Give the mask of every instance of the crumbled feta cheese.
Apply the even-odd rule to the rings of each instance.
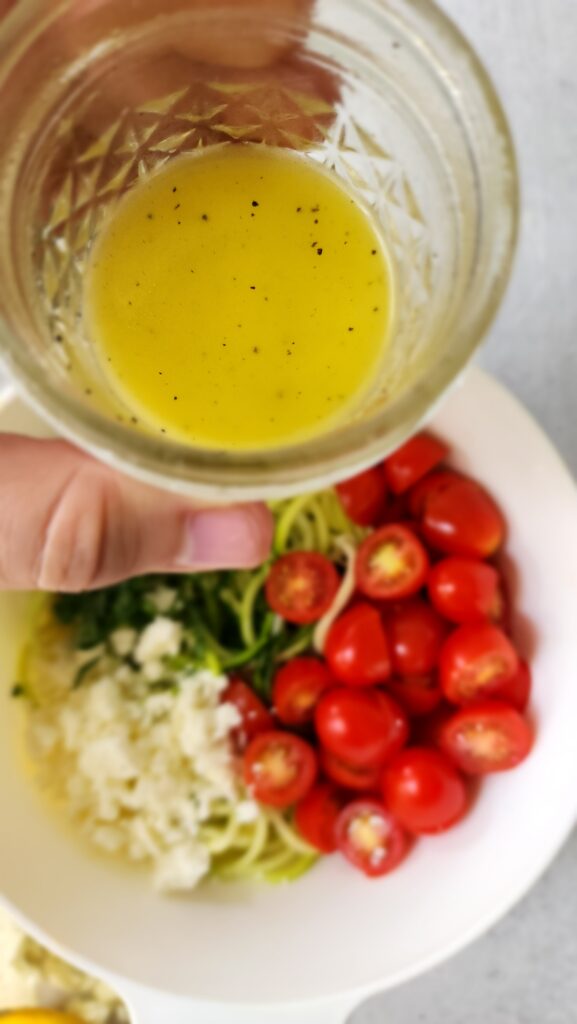
[[[110,636],[110,643],[114,652],[120,657],[125,657],[132,653],[137,639],[137,631],[128,627],[122,627],[115,630]]]
[[[246,824],[251,823],[257,819],[260,812],[258,805],[255,801],[249,800],[245,800],[238,803],[235,813],[236,815],[236,820],[241,824]]]
[[[220,697],[229,680],[206,670],[179,676],[174,690],[151,692],[146,680],[152,670],[166,672],[160,657],[180,644],[180,627],[170,620],[157,619],[144,631],[138,643],[142,669],[124,665],[108,674],[105,668],[85,686],[30,708],[31,733],[38,755],[38,769],[51,791],[65,802],[71,815],[100,849],[152,864],[155,885],[164,891],[179,891],[193,887],[210,868],[210,852],[202,841],[201,823],[210,819],[216,801],[229,803],[241,824],[253,821],[259,812],[258,806],[244,796],[233,759],[229,734],[241,722],[238,710]]]
[[[149,661],[156,660],[166,656],[175,656],[179,651],[182,640],[182,625],[174,620],[165,617],[159,616],[146,627],[140,636],[134,654],[136,661],[142,665]]]
[[[200,880],[208,871],[210,864],[210,855],[206,849],[197,845],[181,844],[159,857],[157,861],[154,877],[155,886],[162,892],[173,892],[186,891],[195,887]]]

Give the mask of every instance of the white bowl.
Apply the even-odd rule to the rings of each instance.
[[[521,635],[533,662],[535,686],[532,706],[539,736],[532,756],[517,771],[487,780],[470,816],[450,834],[420,842],[404,865],[391,877],[369,882],[337,858],[329,858],[297,883],[279,887],[204,887],[191,899],[163,899],[153,893],[146,876],[92,855],[58,820],[17,765],[17,703],[5,699],[0,716],[0,885],[6,902],[34,934],[92,972],[106,977],[133,1003],[139,1020],[181,1024],[189,1020],[241,1022],[325,1021],[338,1019],[366,994],[398,984],[452,955],[488,928],[524,894],[555,855],[577,816],[577,627],[577,492],[568,472],[536,424],[501,386],[475,369],[449,397],[434,420],[434,428],[452,444],[458,462],[485,482],[501,503],[511,528],[508,544]],[[0,597],[0,683],[5,694],[13,680],[26,599],[12,594]],[[7,401],[0,416],[0,428],[38,430],[37,420],[17,402]]]

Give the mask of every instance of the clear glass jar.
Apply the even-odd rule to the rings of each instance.
[[[452,23],[429,0],[319,0],[309,17],[306,0],[236,2],[215,0],[67,0],[20,0],[0,28],[0,314],[0,353],[25,393],[58,430],[109,463],[163,487],[218,501],[271,497],[319,487],[379,459],[415,429],[473,354],[494,316],[509,276],[517,231],[518,184],[512,143],[500,103],[478,59]],[[145,175],[179,155],[206,146],[247,140],[292,147],[335,171],[371,210],[393,257],[397,286],[397,317],[389,357],[371,395],[345,423],[305,443],[259,452],[215,451],[178,444],[130,425],[130,416],[101,373],[82,320],[83,273],[93,240],[110,207]]]

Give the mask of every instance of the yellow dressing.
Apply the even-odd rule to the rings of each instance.
[[[295,442],[318,434],[332,426],[367,393],[379,372],[391,322],[391,279],[387,254],[368,214],[335,177],[311,161],[280,150],[251,145],[232,145],[177,159],[138,186],[121,201],[96,242],[86,284],[87,326],[113,387],[142,424],[188,443],[230,449],[256,449]]]
[[[9,1011],[4,1013],[0,1012],[0,1020],[5,1024],[83,1024],[77,1016],[62,1012],[42,1009],[20,1009],[22,1010]]]

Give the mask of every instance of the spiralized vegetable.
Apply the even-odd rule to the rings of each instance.
[[[199,838],[211,854],[211,873],[224,880],[263,879],[271,883],[297,878],[314,863],[318,855],[299,835],[287,814],[264,808],[249,822],[238,819],[234,802],[220,800],[211,807],[210,817],[200,826]],[[315,630],[311,627],[298,629],[273,655],[279,664],[313,648],[313,631],[317,650],[337,611],[350,595],[352,553],[366,531],[356,526],[347,518],[335,493],[327,491],[278,502],[272,506],[276,521],[274,557],[292,550],[314,550],[326,555],[345,569],[343,581],[334,603]],[[70,628],[62,626],[54,610],[58,604],[53,602],[36,608],[31,630],[31,640],[22,663],[22,684],[18,696],[27,696],[31,715],[36,704],[53,697],[58,676],[60,693],[80,685],[98,685],[99,658],[107,662],[111,655],[105,636],[95,659],[90,649],[75,652],[76,664],[86,665],[88,671],[71,676],[69,659],[67,677],[63,678],[63,667],[70,652]],[[263,589],[268,570],[267,566],[252,572],[223,574],[215,593],[237,622],[242,648],[231,652],[214,627],[209,635],[204,664],[218,672],[229,673],[239,666],[250,665],[283,629],[283,623],[264,606]],[[194,612],[195,596],[184,582],[178,598]],[[186,655],[177,655],[172,678],[178,684],[178,663],[186,670]],[[47,662],[54,669],[46,674]],[[198,623],[192,623],[192,630],[198,629]],[[177,601],[175,615],[179,614]]]

